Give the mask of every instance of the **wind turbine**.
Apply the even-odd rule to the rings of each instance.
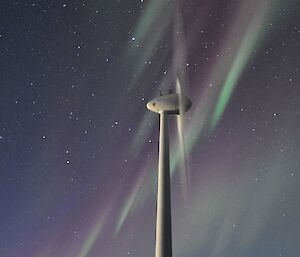
[[[179,116],[179,119],[182,119],[182,114],[189,110],[192,104],[189,98],[186,97],[182,92],[182,90],[178,90],[178,86],[181,87],[178,78],[177,80],[177,93],[170,93],[166,95],[160,96],[147,103],[147,107],[150,111],[158,113],[160,117],[159,153],[158,174],[157,206],[156,229],[156,236],[155,257],[172,257],[172,240],[171,217],[171,199],[170,176],[170,167],[169,144],[168,121],[168,115],[175,115]]]

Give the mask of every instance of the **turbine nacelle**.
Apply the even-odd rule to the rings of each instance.
[[[150,111],[158,113],[162,113],[162,112],[170,114],[176,114],[178,115],[188,111],[192,104],[190,100],[186,96],[177,94],[170,94],[166,95],[160,96],[147,103],[147,107]]]

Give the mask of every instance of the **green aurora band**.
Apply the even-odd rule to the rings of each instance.
[[[250,22],[245,35],[243,39],[240,47],[225,79],[224,86],[222,87],[220,95],[215,108],[211,122],[211,129],[213,130],[216,126],[220,120],[227,106],[238,81],[247,65],[251,57],[251,54],[256,52],[258,47],[262,45],[262,39],[265,38],[265,31],[260,27],[265,23],[266,19],[266,14],[268,5],[264,1],[262,8],[256,8],[256,14]]]

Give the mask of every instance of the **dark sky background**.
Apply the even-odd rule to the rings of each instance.
[[[184,90],[193,102],[192,108],[185,116],[185,142],[188,160],[188,181],[184,182],[175,119],[170,119],[171,139],[173,249],[174,257],[300,257],[300,203],[299,199],[300,165],[300,70],[300,3],[292,0],[195,0],[177,1],[173,0],[23,1],[1,1],[0,9],[0,257],[147,257],[154,256],[158,142],[158,116],[145,108],[146,103],[162,91],[175,88],[175,73],[179,73]]]

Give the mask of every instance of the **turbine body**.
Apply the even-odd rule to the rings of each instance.
[[[170,176],[170,167],[169,144],[168,121],[168,116],[172,114],[180,115],[182,111],[187,111],[191,106],[191,102],[187,97],[177,94],[170,94],[158,97],[147,103],[147,107],[149,110],[160,114],[160,125],[159,148],[158,180],[157,199],[156,235],[155,257],[172,257],[172,237],[171,214],[171,199]]]

